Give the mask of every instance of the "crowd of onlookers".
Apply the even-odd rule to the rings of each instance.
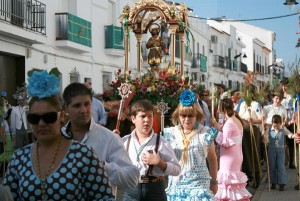
[[[95,97],[91,83],[73,83],[68,85],[61,95],[58,89],[58,79],[44,71],[32,73],[25,97],[23,93],[14,94],[17,105],[13,107],[7,100],[6,91],[1,92],[4,114],[1,123],[0,159],[4,177],[0,195],[1,200],[9,199],[38,200],[187,200],[250,200],[252,195],[246,189],[247,184],[257,189],[262,177],[261,164],[267,163],[270,173],[271,188],[283,191],[287,181],[285,171],[286,167],[295,168],[295,162],[294,142],[300,143],[300,136],[296,134],[297,113],[293,110],[291,97],[286,86],[287,79],[281,82],[281,89],[270,93],[263,103],[245,100],[240,89],[226,91],[224,84],[216,84],[218,100],[213,107],[210,92],[204,89],[200,91],[187,89],[182,92],[177,106],[170,116],[171,124],[159,129],[155,128],[155,122],[158,117],[154,114],[154,105],[147,100],[140,100],[121,110],[121,119],[119,109],[120,101],[106,101]],[[50,91],[44,86],[47,79],[52,81]],[[255,86],[249,85],[249,93],[254,93]],[[32,84],[31,79],[46,81]],[[8,198],[1,197],[8,190]],[[294,188],[299,191],[299,182]]]

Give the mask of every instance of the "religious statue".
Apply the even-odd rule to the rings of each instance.
[[[166,54],[168,53],[168,50],[166,45],[164,41],[159,35],[160,31],[160,27],[157,23],[153,23],[150,27],[149,30],[152,36],[148,41],[145,48],[150,49],[148,56],[148,64],[150,65],[151,69],[157,71],[159,68],[161,62],[162,64],[163,51],[165,55]]]

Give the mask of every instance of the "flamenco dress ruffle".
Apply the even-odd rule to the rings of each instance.
[[[247,180],[248,180],[246,175],[242,172],[238,172],[228,171],[229,172],[223,171],[219,171],[218,174],[218,191],[216,195],[215,196],[216,200],[220,201],[224,200],[229,201],[249,201],[252,195],[251,195],[245,187],[246,187]]]
[[[168,194],[167,192],[168,197],[168,201],[184,201],[182,200],[191,201],[200,201],[198,200],[205,201],[215,201],[214,196],[211,191],[209,191],[202,189],[198,187],[192,188],[190,186],[186,188],[182,188],[182,185],[181,188],[175,188],[175,187],[168,189]]]

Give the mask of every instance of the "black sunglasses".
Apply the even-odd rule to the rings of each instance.
[[[46,113],[42,115],[34,114],[35,113],[30,113],[27,115],[27,119],[30,124],[37,124],[39,123],[41,119],[47,124],[51,124],[56,122],[58,117],[58,112],[49,112],[47,113]]]
[[[180,118],[181,116],[184,120],[186,118],[190,119],[194,117],[195,115],[188,114],[190,115],[183,114],[180,114]]]

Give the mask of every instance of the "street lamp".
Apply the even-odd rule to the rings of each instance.
[[[248,58],[247,57],[246,53],[245,53],[241,53],[239,54],[235,56],[234,55],[234,60],[235,60],[240,57],[242,56],[242,54],[243,54],[243,59],[244,58]]]
[[[300,38],[298,38],[298,41],[295,47],[300,48]]]
[[[299,3],[295,0],[286,0],[285,3],[282,4],[287,5],[290,10],[292,10],[296,7],[294,6],[298,4]]]
[[[276,63],[274,63],[268,66],[269,69],[270,67],[270,85],[272,90],[273,88],[274,82],[273,84],[274,77],[274,73],[277,74],[281,73],[280,72],[280,69],[278,69],[278,64]]]

